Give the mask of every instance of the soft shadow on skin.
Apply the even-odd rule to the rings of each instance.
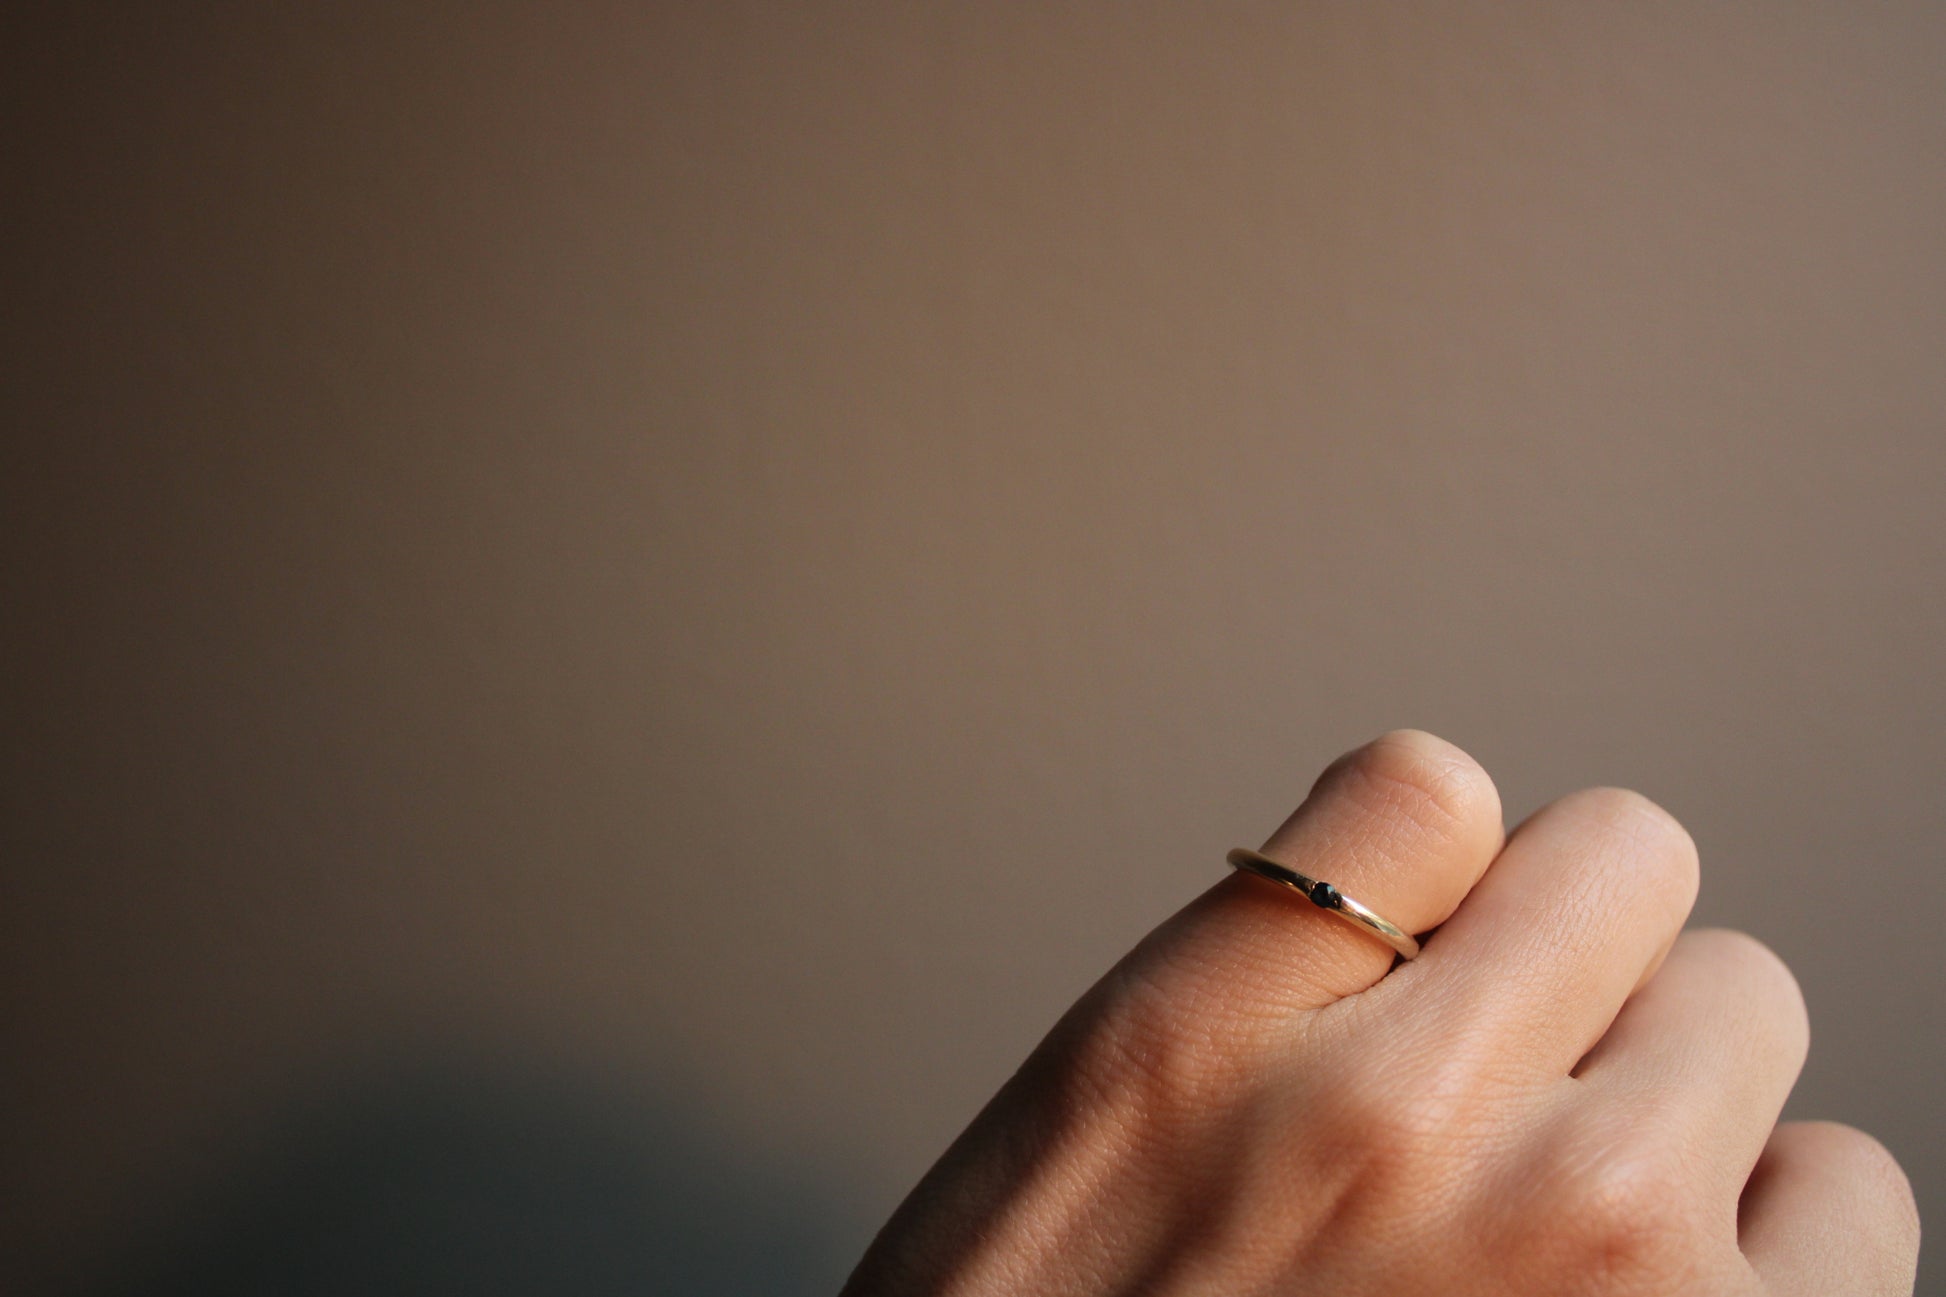
[[[88,1297],[391,1297],[395,1294],[570,1294],[585,1297],[655,1294],[831,1294],[844,1282],[853,1245],[831,1205],[839,1196],[807,1175],[755,1170],[713,1144],[681,1110],[638,1095],[448,1063],[394,1071],[295,1105],[253,1156],[202,1199],[159,1214],[163,1225],[123,1257],[119,1279],[94,1289]]]

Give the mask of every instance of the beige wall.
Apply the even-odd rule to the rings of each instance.
[[[826,1289],[890,1207],[1075,993],[1284,816],[1323,761],[1393,725],[1419,725],[1468,746],[1500,779],[1510,818],[1589,783],[1625,783],[1661,799],[1693,828],[1706,861],[1698,920],[1747,928],[1797,969],[1815,1022],[1793,1113],[1862,1125],[1906,1161],[1932,1216],[1946,1206],[1946,10],[1931,4],[435,5],[183,8],[115,20],[61,6],[14,25],[6,80],[6,810],[0,1288],[135,1273],[226,1235],[214,1183],[265,1174],[303,1202],[293,1111],[357,1124],[363,1096],[427,1069],[375,1160],[415,1158],[411,1112],[511,1084],[539,1134],[488,1162],[550,1141],[549,1095],[593,1094],[650,1162],[675,1128],[730,1202],[762,1188],[811,1240],[791,1273]]]

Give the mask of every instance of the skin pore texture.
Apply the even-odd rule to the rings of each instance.
[[[1263,853],[1340,888],[1412,933],[1432,932],[1419,959],[1397,963],[1385,944],[1263,878],[1238,870],[1161,924],[1076,1002],[900,1206],[853,1273],[844,1297],[1195,1294],[1467,1295],[1779,1294],[1796,1297],[1910,1294],[1920,1228],[1911,1190],[1895,1159],[1869,1135],[1831,1122],[1777,1122],[1809,1045],[1804,1001],[1786,965],[1752,937],[1728,930],[1682,930],[1698,888],[1698,855],[1689,834],[1666,812],[1636,792],[1596,787],[1555,800],[1508,833],[1492,779],[1460,749],[1421,731],[1392,731],[1330,764]]]

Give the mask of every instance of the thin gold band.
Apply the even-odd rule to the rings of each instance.
[[[1231,866],[1250,872],[1302,894],[1319,908],[1379,937],[1406,959],[1415,958],[1420,952],[1420,942],[1385,919],[1328,883],[1308,877],[1255,851],[1236,847],[1227,853],[1226,860]]]

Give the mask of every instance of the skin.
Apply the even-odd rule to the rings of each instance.
[[[1393,731],[1332,763],[1263,853],[1331,882],[1413,933],[1436,929],[1417,960],[1397,964],[1383,943],[1252,874],[1233,872],[1156,929],[1078,1000],[898,1209],[852,1275],[844,1297],[1151,1294],[1522,1295],[1777,1294],[1789,1297],[1878,1297],[1912,1292],[1920,1230],[1911,1188],[1893,1157],[1869,1135],[1837,1123],[1776,1121],[1807,1053],[1803,996],[1784,963],[1754,938],[1729,930],[1681,930],[1697,891],[1694,842],[1669,814],[1636,792],[1600,787],[1565,796],[1506,833],[1493,781],[1468,755],[1432,734]]]

